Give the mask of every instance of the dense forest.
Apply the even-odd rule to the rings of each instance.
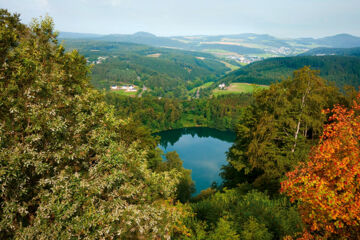
[[[329,55],[351,56],[353,56],[360,57],[360,47],[348,48],[327,48],[321,47],[319,48],[315,48],[308,51],[298,55],[300,56],[304,56]]]
[[[65,45],[69,50],[76,49],[87,58],[90,63],[95,63],[92,69],[92,73],[91,82],[96,88],[109,90],[111,85],[134,84],[140,87],[146,86],[149,90],[146,94],[155,96],[185,98],[188,96],[188,91],[207,82],[213,81],[223,75],[230,70],[220,61],[210,54],[172,49],[151,47],[143,45],[128,43],[99,41],[83,40],[65,40]],[[97,63],[99,57],[105,59]]]
[[[268,85],[287,78],[291,76],[293,71],[304,66],[311,66],[311,69],[320,70],[320,76],[329,81],[334,83],[337,87],[343,87],[347,85],[358,87],[360,84],[360,58],[351,56],[298,56],[296,57],[292,57],[272,58],[268,59],[248,65],[223,77],[219,81],[230,83],[231,82],[241,82],[261,84]]]
[[[287,79],[271,84],[269,88],[250,95],[234,95],[188,100],[147,97],[131,98],[98,91],[91,84],[91,70],[85,57],[76,50],[68,51],[58,42],[52,19],[48,17],[34,21],[28,26],[21,23],[19,15],[0,9],[0,207],[0,239],[198,239],[223,240],[242,239],[246,240],[267,239],[360,239],[360,233],[360,94],[353,89],[342,91],[327,82],[318,71],[298,63],[299,68]],[[189,170],[184,168],[177,152],[169,152],[164,157],[157,146],[159,142],[150,132],[188,125],[209,126],[226,129],[235,129],[237,137],[228,154],[228,163],[222,170],[223,184],[205,190],[193,199],[194,186]],[[356,66],[357,58],[345,58],[350,66]],[[349,71],[349,76],[357,73]]]
[[[244,107],[250,104],[252,97],[250,94],[239,94],[219,96],[209,99],[203,99],[181,100],[164,98],[160,99],[153,97],[132,98],[119,95],[115,93],[109,93],[105,96],[106,102],[114,106],[116,114],[122,118],[129,117],[146,126],[153,131],[157,131],[196,126],[203,126],[215,128],[221,130],[234,130],[238,119]]]

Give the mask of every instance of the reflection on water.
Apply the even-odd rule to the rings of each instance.
[[[220,131],[215,129],[203,127],[193,127],[189,128],[184,128],[165,131],[164,131],[157,133],[153,134],[161,137],[160,144],[163,148],[167,148],[168,144],[174,145],[183,135],[191,135],[194,139],[195,135],[201,138],[209,138],[209,137],[218,139],[227,142],[232,143],[234,142],[236,137],[234,133],[230,131]]]
[[[219,183],[222,181],[219,175],[221,166],[226,164],[226,153],[231,146],[235,139],[235,134],[232,132],[227,131],[227,132],[209,128],[184,128],[180,129],[165,131],[154,134],[161,137],[160,143],[160,147],[164,152],[177,151],[184,163],[184,167],[192,170],[192,177],[196,185],[196,195],[202,190],[210,187],[211,183],[215,181]]]

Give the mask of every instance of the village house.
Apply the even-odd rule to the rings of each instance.
[[[227,87],[226,86],[223,82],[222,84],[219,84],[218,88],[219,86],[219,89],[223,90]]]
[[[122,87],[115,85],[113,85],[109,88],[112,90],[125,90],[127,92],[133,92],[137,91],[134,85],[126,85],[120,86]]]

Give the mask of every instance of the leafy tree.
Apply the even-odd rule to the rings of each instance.
[[[241,232],[241,239],[248,240],[262,240],[273,239],[273,238],[272,234],[268,232],[268,230],[265,225],[266,224],[259,223],[254,217],[250,217],[248,221],[243,225],[243,229]]]
[[[184,203],[190,200],[191,196],[195,191],[195,184],[192,179],[191,176],[191,170],[185,169],[183,167],[183,163],[179,156],[177,152],[173,151],[174,152],[170,152],[166,153],[166,161],[162,163],[161,169],[169,171],[173,169],[175,169],[182,174],[182,175],[177,186],[176,194],[176,198],[182,202],[183,203]]]
[[[226,190],[222,193],[218,192],[205,198],[200,201],[191,204],[196,217],[200,221],[206,223],[209,236],[220,229],[216,230],[216,228],[230,228],[229,233],[236,233],[240,239],[256,239],[256,237],[262,237],[265,239],[281,239],[286,236],[295,236],[302,231],[302,223],[296,207],[291,205],[287,198],[283,197],[272,199],[264,193],[253,190],[245,194],[241,189],[237,189]],[[220,224],[221,219],[227,221]]]
[[[253,190],[241,197],[231,211],[231,216],[234,223],[236,223],[236,229],[239,233],[249,237],[248,240],[252,237],[263,235],[264,239],[269,239],[271,235],[273,239],[281,239],[288,235],[293,236],[300,232],[301,232],[301,220],[296,207],[292,206],[288,200],[284,197],[280,197],[275,199],[272,199],[264,193]]]
[[[47,17],[40,22],[36,20],[28,27],[20,23],[18,15],[13,15],[5,10],[0,10],[0,61],[0,214],[0,239],[15,238],[19,239],[80,238],[94,239],[105,238],[169,238],[175,224],[180,222],[180,208],[172,205],[175,190],[180,174],[175,170],[160,172],[155,172],[149,169],[149,153],[153,147],[139,132],[129,119],[120,119],[115,117],[113,109],[104,103],[103,96],[89,86],[89,70],[86,64],[86,60],[75,51],[65,53],[64,48],[57,44],[56,35],[53,31],[53,21]]]
[[[327,86],[324,80],[319,77],[317,71],[312,70],[308,67],[295,71],[292,79],[288,79],[276,84],[271,85],[270,89],[261,91],[255,95],[255,101],[243,114],[237,129],[237,134],[238,138],[233,146],[230,150],[228,157],[230,163],[240,174],[246,176],[239,178],[253,182],[254,186],[262,190],[268,190],[272,193],[277,193],[280,186],[280,179],[287,172],[293,169],[297,163],[305,160],[308,152],[312,146],[317,142],[322,130],[322,125],[325,120],[325,116],[321,114],[321,110],[341,98],[341,96],[337,89],[331,86]],[[229,172],[229,176],[234,175]],[[249,179],[245,178],[249,175]]]
[[[117,116],[124,118],[129,117],[139,122],[135,124],[143,124],[154,132],[158,131],[185,127],[198,126],[204,126],[223,130],[228,129],[233,130],[244,107],[251,102],[252,96],[248,94],[241,94],[220,96],[209,99],[200,99],[184,100],[164,98],[159,99],[154,97],[147,97],[143,95],[141,98],[131,98],[110,92],[106,94],[106,101],[115,107]]]
[[[239,236],[233,228],[233,223],[230,222],[223,218],[222,218],[218,221],[217,226],[213,232],[211,233],[210,234],[208,238],[210,240],[234,240],[239,239]]]
[[[350,110],[338,105],[331,111],[332,115],[329,119],[330,123],[326,125],[319,144],[312,150],[308,162],[302,164],[293,171],[287,174],[288,179],[282,182],[282,191],[291,197],[291,201],[298,201],[300,205],[300,210],[304,221],[309,227],[308,231],[317,237],[344,239],[360,239],[360,233],[360,160],[360,94],[357,98]]]

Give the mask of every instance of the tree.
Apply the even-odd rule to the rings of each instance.
[[[256,188],[263,190],[267,190],[271,193],[277,193],[280,187],[280,178],[295,167],[297,163],[305,160],[308,152],[312,145],[316,144],[322,131],[322,125],[325,120],[325,116],[321,114],[321,110],[331,104],[335,100],[340,99],[340,93],[336,88],[326,85],[326,82],[318,76],[319,72],[311,69],[308,66],[294,72],[293,77],[276,84],[271,85],[269,89],[256,93],[254,103],[244,111],[237,128],[237,140],[228,155],[228,161],[240,174],[246,176],[238,178],[251,181]],[[224,176],[233,174],[223,173]],[[232,167],[226,169],[228,172]]]
[[[262,240],[273,239],[273,238],[272,234],[268,232],[268,230],[265,225],[266,224],[259,223],[255,218],[251,216],[248,221],[244,224],[243,229],[241,232],[242,239],[247,240]]]
[[[239,236],[234,229],[231,222],[223,218],[222,218],[218,220],[217,226],[213,232],[211,233],[210,234],[208,238],[210,240],[234,240],[239,239]]]
[[[166,153],[166,161],[162,163],[161,169],[169,171],[173,169],[177,170],[181,175],[179,182],[177,186],[176,195],[176,199],[184,203],[190,200],[191,196],[195,191],[195,184],[192,179],[191,176],[191,170],[190,170],[183,168],[183,163],[179,156],[177,152],[174,151]]]
[[[52,20],[47,17],[40,21],[35,21],[29,26],[21,25],[18,15],[13,15],[5,10],[0,10],[0,67],[0,239],[16,238],[20,239],[79,238],[97,239],[102,238],[154,238],[158,237],[169,238],[173,227],[179,218],[177,207],[172,206],[172,202],[180,174],[175,170],[154,173],[148,166],[150,146],[146,142],[135,126],[130,124],[131,119],[120,119],[115,117],[113,109],[104,103],[102,95],[89,86],[89,69],[86,64],[86,60],[75,51],[66,53],[63,47],[57,43]]]
[[[282,182],[282,192],[287,194],[293,201],[298,201],[303,220],[309,227],[308,231],[315,236],[352,239],[360,239],[360,131],[360,93],[350,110],[338,105],[331,111],[332,115],[329,119],[329,124],[325,125],[324,130],[319,143],[311,152],[308,162],[300,165],[293,171],[287,174],[288,179]]]

